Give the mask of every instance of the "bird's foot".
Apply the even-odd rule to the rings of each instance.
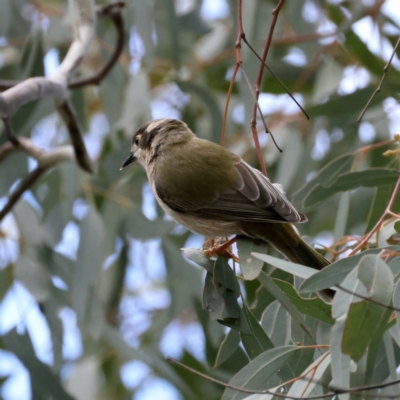
[[[237,237],[236,236],[231,239],[221,244],[215,244],[215,243],[213,239],[209,239],[205,242],[203,246],[203,250],[206,256],[208,257],[212,257],[217,255],[221,255],[227,258],[230,258],[237,262],[239,262],[239,260],[237,256],[231,252],[231,246],[237,241]],[[210,240],[211,242],[211,247],[207,249],[204,248],[204,245],[208,243]]]

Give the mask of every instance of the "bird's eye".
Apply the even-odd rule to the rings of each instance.
[[[139,144],[139,137],[135,137],[134,142],[134,144],[138,146]]]

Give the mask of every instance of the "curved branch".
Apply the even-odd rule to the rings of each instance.
[[[92,75],[88,77],[77,78],[69,82],[68,86],[70,89],[74,89],[89,85],[99,85],[99,84],[109,72],[118,60],[123,50],[125,39],[125,35],[124,22],[122,17],[121,10],[125,5],[123,2],[118,2],[102,7],[100,12],[99,10],[99,15],[109,16],[115,27],[117,34],[117,39],[114,51],[104,65]]]
[[[29,189],[47,169],[47,168],[39,166],[30,172],[30,174],[20,182],[16,188],[11,194],[6,204],[0,212],[0,222],[8,212],[10,212],[13,207],[17,202],[25,191]]]
[[[109,17],[114,24],[117,34],[117,39],[115,47],[111,55],[104,65],[99,68],[94,74],[88,77],[75,78],[69,81],[67,85],[69,89],[75,89],[90,85],[99,85],[100,83],[110,71],[117,61],[122,53],[125,41],[125,32],[124,21],[122,17],[121,10],[125,7],[125,3],[121,1],[99,7],[96,11],[99,17]],[[7,90],[21,83],[23,81],[17,80],[4,80],[0,79],[0,92]]]
[[[87,152],[80,127],[76,116],[75,111],[70,103],[66,100],[60,104],[56,104],[56,107],[66,126],[68,130],[71,141],[74,149],[77,162],[79,166],[87,172],[92,173],[94,170],[93,164]]]

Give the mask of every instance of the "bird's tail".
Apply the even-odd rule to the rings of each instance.
[[[298,234],[292,224],[288,223],[254,224],[255,223],[248,224],[244,223],[242,226],[243,230],[251,237],[264,240],[270,243],[276,248],[292,262],[320,270],[329,265],[330,265],[330,262],[304,241]],[[326,302],[331,303],[334,295],[334,291],[327,289],[318,293],[319,297]]]

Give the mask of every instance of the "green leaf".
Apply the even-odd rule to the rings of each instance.
[[[331,356],[328,352],[323,354],[306,369],[301,375],[302,379],[299,379],[295,381],[290,389],[287,394],[289,396],[293,396],[307,398],[318,384],[323,375],[327,369],[330,365],[331,361]]]
[[[202,270],[194,266],[183,257],[181,249],[188,235],[169,235],[162,238],[162,247],[167,273],[166,277],[171,298],[170,311],[170,318],[174,317],[179,314],[188,307],[191,303],[194,297],[201,298],[201,290]]]
[[[256,245],[252,239],[243,237],[240,237],[237,242],[238,254],[240,261],[240,266],[243,276],[244,280],[252,280],[256,279],[260,272],[264,263],[264,262],[256,257],[251,256],[253,251],[262,250],[267,251],[268,244],[264,243]]]
[[[35,298],[39,302],[46,300],[50,293],[50,288],[52,284],[51,279],[47,271],[35,259],[32,253],[28,255],[21,255],[16,262],[14,271],[16,279],[20,280],[23,284]]]
[[[222,364],[230,358],[239,346],[240,342],[240,336],[238,331],[231,329],[222,341],[218,351],[214,366],[214,368],[218,368]]]
[[[381,305],[372,303],[368,298],[377,301],[386,305],[389,304],[393,290],[393,276],[389,267],[381,260],[379,256],[370,254],[363,257],[357,267],[349,275],[343,283],[343,287],[345,287],[353,293],[357,293],[367,298],[367,299],[362,301],[357,297],[347,294],[342,294],[338,293],[334,301],[333,310],[334,315],[339,316],[347,314],[344,326],[342,342],[342,353],[350,356],[354,361],[358,361],[363,355],[372,341],[377,336],[379,340],[383,333],[380,327],[386,326],[389,315],[385,312]]]
[[[251,331],[251,335],[247,334],[241,332],[241,337],[243,345],[250,359],[253,359],[263,352],[268,350],[274,347],[273,343],[267,334],[251,312],[246,305],[243,305],[243,312],[247,321]]]
[[[319,291],[323,289],[330,288],[343,281],[349,272],[356,266],[363,256],[370,254],[379,254],[383,249],[370,249],[356,255],[339,260],[323,269],[304,281],[300,287],[299,293],[310,293]],[[385,249],[397,251],[398,247],[396,246],[389,246]]]
[[[97,212],[90,206],[87,214],[80,224],[80,242],[77,255],[77,261],[72,279],[71,292],[71,301],[79,322],[83,323],[86,317],[89,297],[89,289],[96,279],[98,274],[101,270],[105,256],[102,250],[105,236],[105,230],[101,219]]]
[[[400,221],[397,221],[394,225],[394,227],[396,231],[396,232],[400,234]]]
[[[222,115],[219,104],[214,96],[211,91],[205,89],[199,85],[192,82],[186,81],[178,81],[177,83],[181,90],[185,92],[191,92],[197,96],[198,96],[208,110],[210,114],[212,127],[211,138],[215,143],[219,143],[221,138],[222,124]]]
[[[350,377],[351,361],[350,357],[342,352],[342,341],[344,329],[345,321],[346,321],[344,316],[337,320],[331,332],[330,342],[331,362],[332,377],[333,379],[331,383],[333,387],[342,388],[350,388]]]
[[[342,353],[348,355],[355,361],[359,361],[367,349],[378,326],[383,323],[387,323],[381,318],[386,314],[382,312],[382,307],[378,305],[374,304],[367,300],[364,300],[360,302],[351,304],[347,316],[344,329],[342,343]]]
[[[355,115],[361,111],[374,91],[374,89],[367,87],[368,88],[361,89],[347,95],[334,95],[326,102],[307,109],[308,114],[312,118],[323,115],[327,115],[331,117],[341,117],[352,114]],[[372,107],[379,102],[376,96],[372,103]]]
[[[14,275],[13,266],[9,263],[4,269],[0,269],[0,301],[1,303],[9,289],[12,285],[14,281]]]
[[[365,233],[369,233],[377,223],[379,219],[383,214],[389,201],[394,189],[394,185],[387,185],[385,186],[381,186],[376,189],[374,197],[369,212],[367,225],[365,229]]]
[[[288,338],[289,329],[290,325],[287,316],[287,310],[277,301],[272,302],[264,312],[261,319],[261,325],[267,334],[270,338],[275,347],[287,345],[290,339],[290,335]]]
[[[381,58],[371,52],[368,47],[353,30],[349,29],[345,34],[346,38],[346,46],[351,52],[361,63],[366,68],[374,74],[380,77],[383,72],[384,67],[385,63]]]
[[[243,309],[240,309],[240,314],[238,319],[234,319],[218,320],[219,323],[230,328],[238,331],[247,335],[252,335],[252,331],[249,324],[247,317],[244,312]]]
[[[300,313],[310,316],[317,319],[321,321],[332,325],[334,324],[334,320],[331,315],[331,306],[327,304],[320,299],[319,298],[307,299],[300,297],[293,286],[287,282],[275,279],[274,281],[279,288],[286,294],[291,301],[296,307]]]
[[[301,330],[302,334],[307,336],[308,340],[311,338],[314,344],[315,341],[313,333],[310,329],[310,326],[305,317],[301,314],[299,312],[288,297],[276,284],[269,276],[262,272],[258,278],[263,285],[282,305],[288,312],[291,316],[292,328],[292,335],[293,333],[293,327],[294,325]],[[293,371],[293,368],[288,367],[288,371]],[[303,339],[299,343],[304,343]],[[294,376],[286,378],[290,379]]]
[[[27,165],[28,167],[27,159],[26,155],[22,152],[17,152],[10,155],[1,161],[0,176],[0,197],[4,197],[8,194],[11,187],[17,179],[23,179],[27,175],[28,171]]]
[[[212,320],[228,320],[232,319],[237,320],[240,315],[240,308],[237,300],[237,296],[230,289],[226,289],[221,293],[219,289],[215,285],[213,279],[213,275],[207,271],[204,288],[202,304],[204,309],[208,311]]]
[[[23,237],[25,242],[35,245],[40,244],[44,241],[44,235],[42,227],[40,226],[39,219],[37,214],[30,204],[24,200],[20,200],[14,208],[13,213],[18,225],[20,231],[20,235]]]
[[[225,257],[219,256],[216,261],[214,265],[213,276],[213,282],[216,289],[222,295],[227,289],[231,291],[236,294],[237,298],[240,294],[240,288],[235,274],[232,269],[229,265]]]
[[[297,264],[265,254],[251,253],[251,255],[273,266],[300,278],[306,279],[317,273],[318,271],[309,267],[304,266],[300,264]]]
[[[355,189],[361,187],[376,187],[388,185],[396,182],[400,175],[400,172],[395,170],[384,168],[371,168],[361,171],[342,173],[332,184],[323,183],[316,185],[307,195],[304,200],[304,207],[309,208],[314,207],[324,201],[331,196],[336,193]]]
[[[232,386],[255,390],[265,390],[270,388],[267,385],[269,379],[273,376],[292,354],[301,350],[301,347],[291,346],[284,346],[282,347],[272,349],[261,354],[252,361],[234,376],[228,383]],[[228,388],[225,390],[221,400],[237,400],[246,398],[248,394],[235,391]]]
[[[68,394],[67,394],[61,384],[59,377],[54,374],[49,367],[37,359],[31,340],[28,334],[18,335],[14,329],[2,337],[7,349],[11,351],[17,356],[27,369],[30,375],[30,379],[32,392],[32,398],[37,399],[42,399],[53,398],[61,400],[75,400]]]
[[[318,185],[324,185],[332,183],[337,179],[338,175],[342,173],[350,170],[354,157],[354,153],[347,153],[338,157],[331,161],[320,170],[315,177],[310,180],[306,183],[294,194],[294,198],[296,202],[303,201],[306,196]]]
[[[394,285],[394,278],[392,272],[385,262],[381,259],[379,255],[365,255],[361,260],[358,266],[358,278],[364,285],[367,289],[368,296],[377,301],[383,304],[388,305],[391,301]]]
[[[144,56],[146,63],[146,67],[149,71],[153,68],[154,56],[154,40],[153,36],[154,32],[154,27],[152,15],[154,11],[154,4],[150,2],[147,2],[139,0],[133,0],[131,3],[134,12],[133,19],[135,27],[143,42],[145,49]]]

